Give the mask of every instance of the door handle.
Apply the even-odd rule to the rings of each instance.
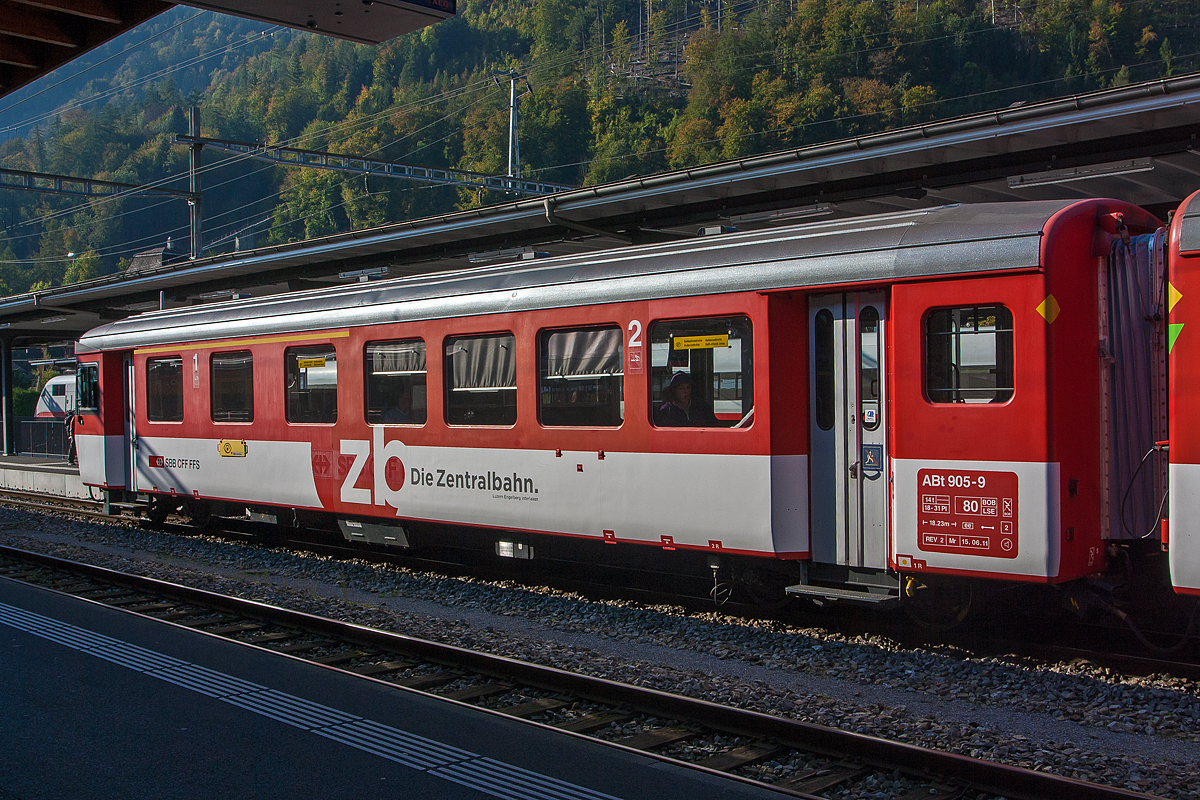
[[[860,463],[856,462],[849,467],[849,474],[851,479],[858,479],[859,464]]]

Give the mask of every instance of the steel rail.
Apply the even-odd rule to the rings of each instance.
[[[0,545],[0,555],[23,563],[83,576],[103,583],[160,596],[205,608],[299,629],[314,634],[508,680],[549,691],[566,693],[608,705],[635,709],[641,713],[698,724],[721,732],[768,740],[785,747],[831,757],[860,759],[874,768],[920,776],[924,780],[950,781],[1017,800],[1041,800],[1050,796],[1060,800],[1146,800],[1150,795],[860,734],[585,675],[308,614],[265,603],[238,598]],[[636,752],[797,796],[822,800],[815,795],[799,792],[638,749]]]
[[[994,655],[1006,654],[1042,661],[1067,661],[1081,659],[1131,675],[1167,674],[1176,677],[1200,681],[1200,663],[1110,650],[1100,651],[1077,645],[1042,643],[972,635],[954,642],[973,652]],[[342,544],[301,538],[276,541],[274,545],[334,557],[368,558],[382,556],[382,560],[399,557],[406,564],[424,569],[466,569],[472,576],[498,580],[512,579],[511,574],[484,570],[481,575],[479,566],[450,561],[424,559],[414,555],[365,551]],[[104,522],[138,522],[138,516],[102,513],[103,502],[77,498],[67,498],[13,489],[0,489],[0,505],[12,505],[38,512],[63,513]],[[675,602],[712,602],[708,597],[597,582],[569,580],[554,586],[569,591],[586,591],[599,588],[624,590],[623,599],[639,598],[648,603]],[[735,616],[762,618],[763,608],[736,602],[720,607]],[[233,541],[245,541],[249,534],[244,530],[226,528],[208,531]],[[168,523],[158,529],[177,533],[197,530],[186,524]],[[946,643],[921,639],[909,642],[915,645]],[[804,624],[817,624],[807,618]],[[1118,625],[1115,629],[1124,633],[1124,628]]]

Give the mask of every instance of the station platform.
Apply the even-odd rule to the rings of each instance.
[[[0,689],[5,699],[5,724],[0,727],[0,798],[31,800],[143,797],[207,800],[212,797],[437,799],[484,798],[559,800],[767,800],[780,794],[479,709],[388,685],[74,597],[0,578]]]
[[[88,487],[82,484],[77,465],[70,464],[60,457],[20,456],[0,456],[0,489],[38,493],[69,498],[89,499]]]

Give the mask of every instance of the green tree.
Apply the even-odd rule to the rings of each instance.
[[[100,263],[100,255],[94,250],[90,250],[82,254],[72,257],[63,278],[63,285],[86,281],[99,275]]]

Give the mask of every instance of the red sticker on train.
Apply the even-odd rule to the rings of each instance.
[[[1018,476],[1011,472],[979,471],[951,469],[923,469],[918,471],[917,544],[921,551],[975,555],[1002,558],[1015,558],[1018,554]]]

